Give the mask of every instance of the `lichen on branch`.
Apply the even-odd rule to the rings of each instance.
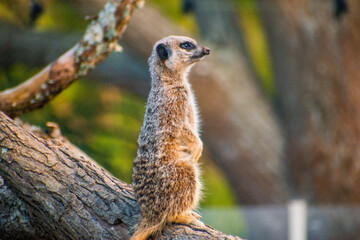
[[[108,2],[95,18],[90,23],[81,40],[72,48],[46,67],[39,73],[18,86],[4,91],[0,92],[0,110],[11,117],[15,117],[38,108],[40,108],[46,104],[64,89],[79,78],[84,76],[100,62],[106,58],[113,50],[120,51],[121,47],[117,42],[119,38],[124,32],[132,16],[134,9],[143,5],[144,0],[123,0],[121,1],[114,1]]]

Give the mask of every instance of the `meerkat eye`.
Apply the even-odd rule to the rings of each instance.
[[[186,50],[191,50],[196,48],[197,47],[193,44],[187,41],[185,42],[184,42],[180,44],[180,48],[182,48]]]

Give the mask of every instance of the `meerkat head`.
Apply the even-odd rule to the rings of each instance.
[[[187,71],[191,65],[202,59],[206,55],[210,55],[210,49],[199,45],[197,43],[195,40],[188,37],[180,36],[170,36],[160,40],[155,44],[152,55],[149,59],[150,66],[159,65],[166,68],[171,71],[176,71],[180,72]]]

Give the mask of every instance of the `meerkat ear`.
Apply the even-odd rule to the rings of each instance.
[[[156,48],[157,53],[160,59],[164,61],[165,60],[167,60],[172,53],[171,49],[167,47],[163,44],[161,44],[163,43],[159,44]]]

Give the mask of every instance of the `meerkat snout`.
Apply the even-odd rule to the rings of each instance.
[[[203,50],[203,54],[205,55],[209,55],[210,53],[210,49],[206,47],[204,47]]]
[[[197,57],[200,61],[205,55],[209,55],[210,53],[210,49],[206,47],[199,46],[199,51],[194,51],[194,55],[191,57],[196,59]]]

